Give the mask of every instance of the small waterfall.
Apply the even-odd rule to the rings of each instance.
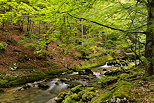
[[[99,67],[102,68],[111,68],[113,66],[109,66],[107,61],[106,64],[102,66]]]
[[[73,72],[73,73],[69,75],[78,75],[80,73],[78,72]]]
[[[94,75],[98,78],[102,78],[101,73],[99,72],[93,72],[93,76]]]
[[[53,93],[57,93],[61,91],[63,89],[67,88],[68,86],[69,85],[62,82],[57,78],[53,79],[51,82],[50,81],[48,85],[51,86],[46,90],[52,92]]]

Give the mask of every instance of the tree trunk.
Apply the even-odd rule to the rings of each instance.
[[[148,6],[147,4],[148,14],[147,23],[148,23],[147,27],[146,42],[145,52],[145,56],[147,60],[146,71],[148,75],[153,75],[154,73],[154,0],[148,0]]]

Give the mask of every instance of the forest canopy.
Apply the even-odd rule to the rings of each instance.
[[[36,49],[34,51],[40,55],[48,55],[48,44],[52,41],[56,41],[60,47],[64,47],[64,54],[67,55],[68,51],[73,48],[81,52],[84,58],[89,59],[109,54],[114,56],[122,53],[123,51],[125,54],[134,52],[137,58],[145,57],[147,62],[143,65],[148,68],[146,70],[149,75],[153,74],[153,68],[154,64],[153,60],[154,56],[154,47],[153,45],[154,41],[152,38],[154,37],[153,32],[154,32],[153,27],[154,16],[152,12],[154,7],[153,4],[154,1],[150,0],[0,0],[0,21],[1,29],[5,30],[8,25],[13,25],[17,28],[13,28],[25,33],[25,38],[20,42],[29,47],[30,46]]]

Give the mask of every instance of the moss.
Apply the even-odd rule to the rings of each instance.
[[[64,99],[65,97],[70,95],[70,92],[62,92],[58,94],[56,101],[57,103],[61,103]]]
[[[85,92],[82,96],[82,100],[85,102],[91,101],[92,98],[96,96],[95,92],[90,92],[92,91],[88,92]]]
[[[95,88],[93,87],[83,87],[82,85],[78,85],[71,89],[72,92],[70,93],[73,95],[66,95],[64,99],[64,101],[69,101],[71,103],[73,102],[78,103],[85,103],[85,101],[90,101],[95,95],[95,91],[94,93]],[[63,98],[63,95],[67,93],[61,93],[63,94],[59,94],[59,96],[57,96]]]
[[[118,69],[115,69],[108,71],[103,74],[107,75],[117,75],[122,73],[123,71],[124,70],[120,68],[116,68]]]
[[[71,99],[74,100],[79,101],[80,99],[80,98],[75,92],[72,96],[71,94]]]
[[[70,96],[66,96],[64,102],[62,103],[76,103],[76,101],[71,99],[71,97]]]
[[[79,71],[83,69],[87,69],[99,66],[104,64],[108,61],[113,59],[112,56],[108,55],[107,56],[101,57],[97,59],[98,60],[94,62],[92,61],[88,61],[84,62],[79,65],[77,65],[71,68],[74,69],[72,70]]]
[[[121,80],[127,80],[127,79],[129,76],[129,74],[125,73],[123,73],[119,76]]]
[[[153,80],[154,78],[154,76],[146,76],[146,75],[141,78],[141,79],[145,81]]]
[[[89,87],[85,89],[87,90],[85,91],[93,91],[97,89],[94,87]]]
[[[137,77],[138,75],[138,73],[136,72],[131,72],[129,76],[128,75],[128,79],[132,79]]]
[[[127,66],[121,68],[125,71],[129,71],[127,70],[133,69],[131,68],[135,65],[130,64]]]
[[[56,103],[62,103],[63,99],[64,98],[58,98],[54,101],[56,101]]]
[[[117,85],[116,83],[116,87],[113,91],[115,92],[113,92],[113,96],[121,98],[126,97],[126,98],[130,98],[130,91],[132,88],[132,83],[126,81],[120,80],[122,81],[118,81]]]
[[[106,103],[106,100],[111,97],[112,93],[111,91],[104,91],[104,93],[96,97],[91,100],[92,103]]]
[[[78,91],[78,95],[81,99],[82,97],[82,95],[87,91],[80,91],[79,93]]]
[[[60,94],[59,92],[58,98],[63,98],[70,93],[65,92],[61,92]]]
[[[92,92],[97,89],[93,87],[86,87],[88,88],[84,88],[82,91],[78,92],[78,97],[82,98],[83,95],[87,92]]]
[[[82,85],[78,85],[76,86],[70,90],[74,93],[77,93],[81,91],[82,89]]]
[[[113,76],[115,77],[109,76],[107,76],[105,77],[100,80],[101,84],[101,87],[104,88],[109,85],[114,83],[117,82],[118,78],[119,77]]]
[[[138,76],[138,73],[131,71],[131,73],[130,71],[128,75],[128,73],[123,73],[119,75],[119,76],[121,80],[132,81]]]
[[[63,73],[65,70],[51,69],[50,70],[48,69],[46,70],[44,70],[39,72],[35,72],[30,75],[26,76],[11,77],[3,78],[6,80],[1,80],[0,82],[0,86],[1,88],[6,87],[8,87],[20,85],[27,83],[36,81],[49,77],[54,77],[59,75]]]
[[[116,97],[120,98],[124,98],[124,97],[129,99],[130,98],[131,98],[130,92],[133,87],[131,82],[128,82],[123,80],[119,80],[115,85],[114,89],[110,90],[112,91],[105,90],[107,91],[103,91],[102,95],[97,96],[92,99],[91,102],[94,103],[106,103],[106,100],[110,100],[113,96]],[[109,78],[111,78],[110,76]],[[113,78],[115,78],[114,76]],[[104,78],[103,80],[105,80]]]

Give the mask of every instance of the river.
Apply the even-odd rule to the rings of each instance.
[[[74,72],[70,74],[64,74],[57,78],[53,78],[39,81],[32,83],[28,83],[23,86],[9,88],[5,90],[5,92],[0,94],[0,103],[55,103],[54,99],[55,99],[58,94],[63,91],[69,91],[71,87],[72,87],[78,84],[87,85],[92,82],[97,80],[103,77],[105,72],[110,69],[118,68],[120,67],[115,67],[107,65],[107,62],[105,65],[90,69],[94,72],[87,74],[82,74],[85,72],[79,73],[81,72]]]

